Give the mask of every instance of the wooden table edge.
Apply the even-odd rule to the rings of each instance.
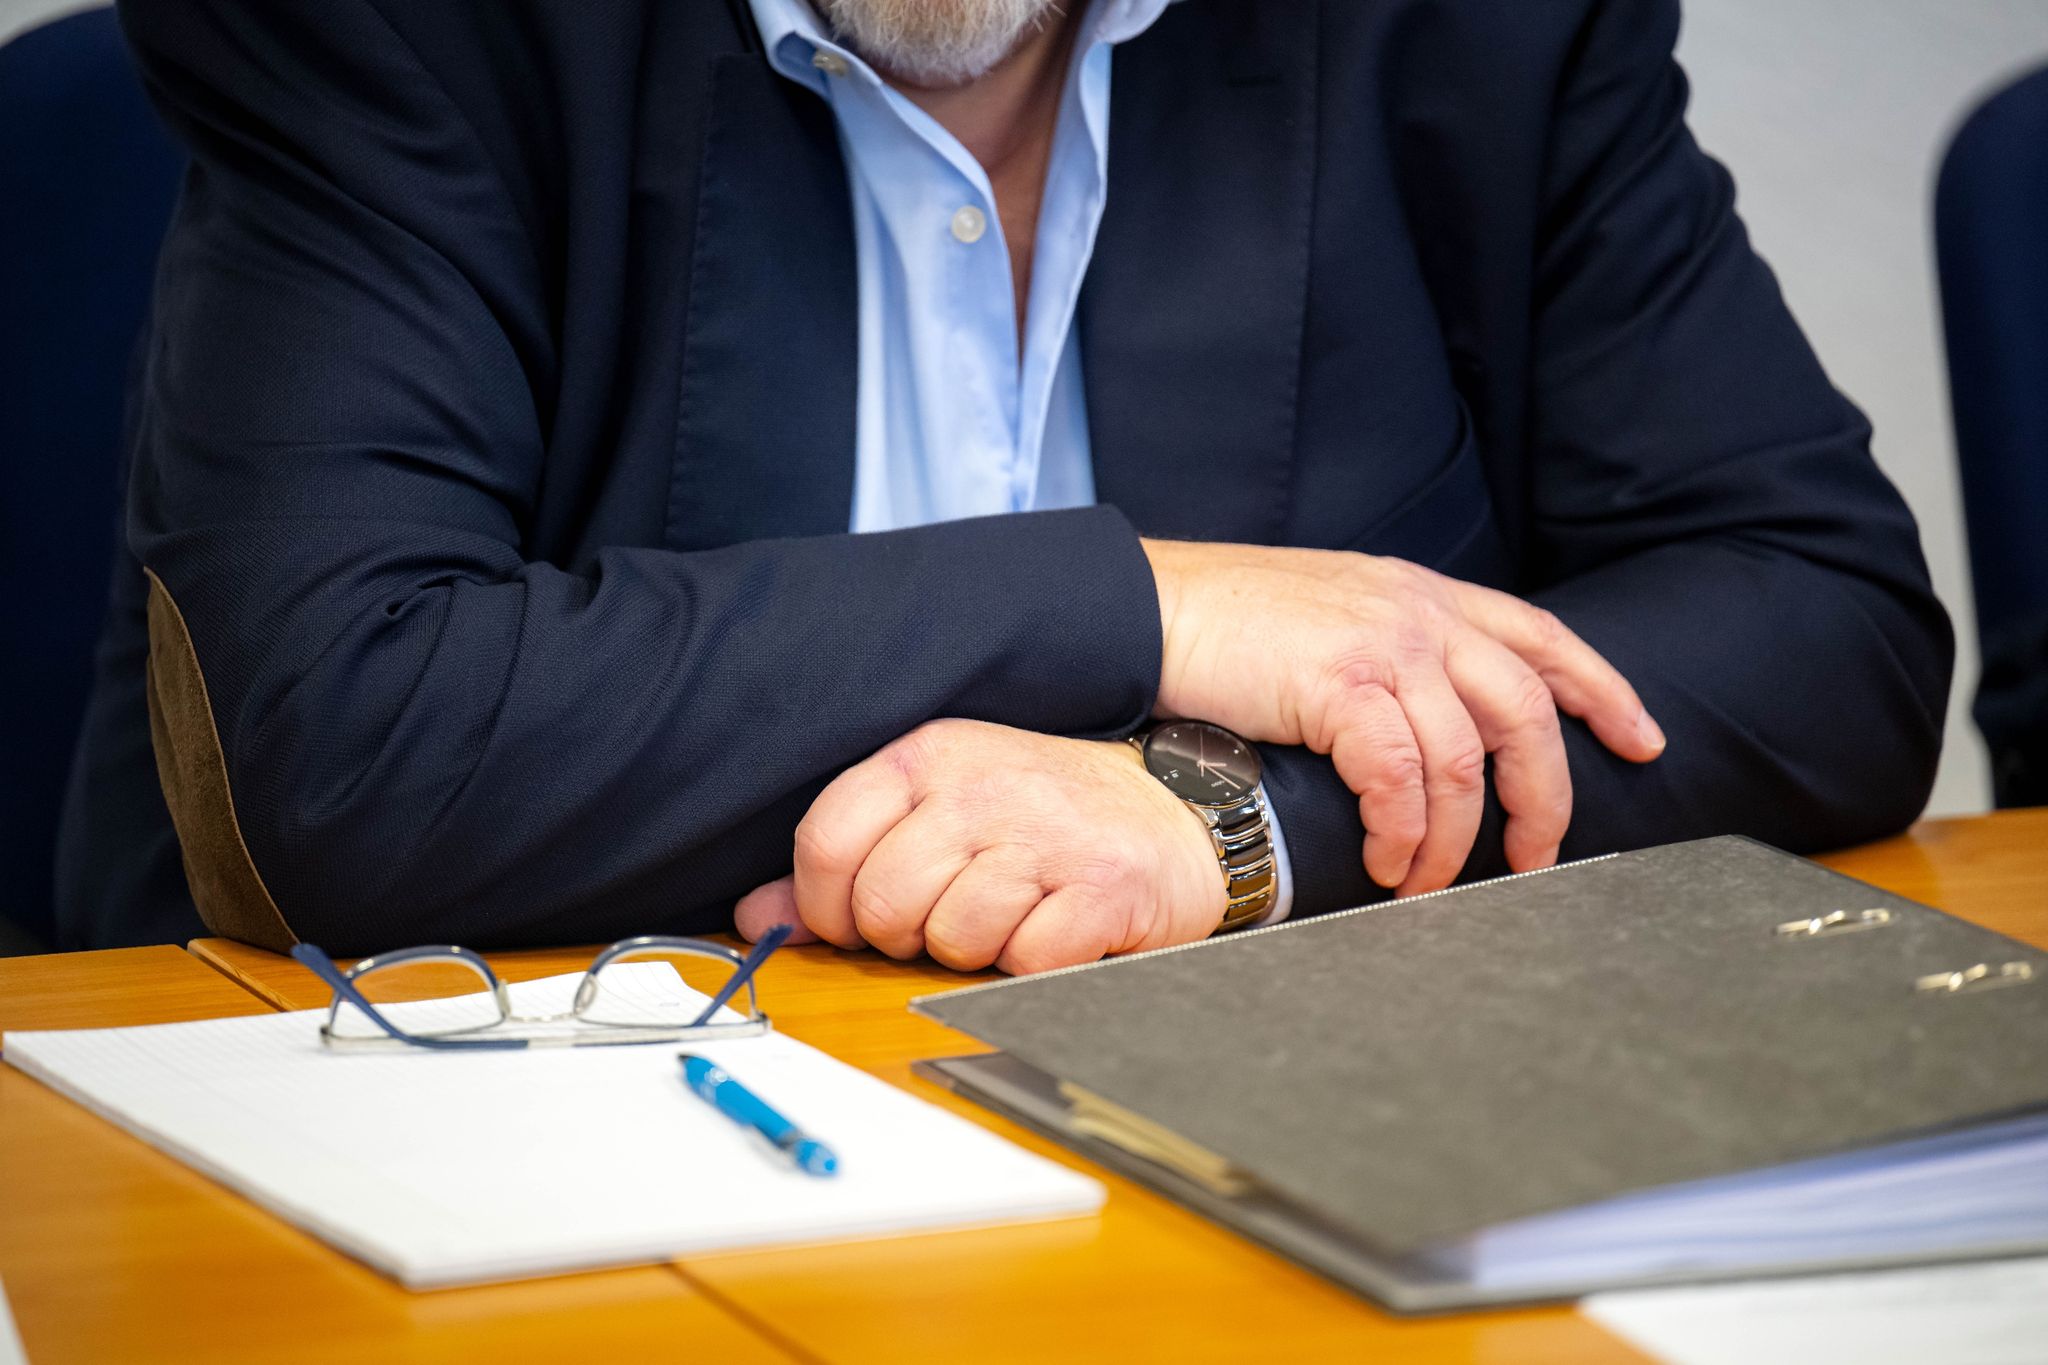
[[[223,953],[222,948],[241,948],[245,946],[223,938],[197,938],[187,942],[183,948],[188,954],[280,1012],[290,1012],[295,1007],[261,981],[245,974]]]

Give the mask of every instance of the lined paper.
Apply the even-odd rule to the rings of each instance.
[[[807,1177],[683,1086],[676,1043],[513,1052],[329,1051],[317,1037],[324,1010],[112,1030],[9,1033],[5,1060],[339,1248],[415,1288],[497,1280],[746,1246],[852,1238],[1093,1212],[1105,1198],[1100,1184],[779,1034],[690,1045],[839,1153],[843,1171],[833,1180]],[[580,976],[572,974],[510,986],[516,1013],[565,1010]],[[701,1003],[665,963],[630,965],[635,989]],[[432,1003],[391,1007],[417,1020],[441,1007]]]

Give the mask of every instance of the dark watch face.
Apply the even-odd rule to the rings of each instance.
[[[1177,722],[1153,730],[1145,742],[1144,753],[1147,769],[1181,799],[1205,806],[1226,807],[1234,805],[1249,797],[1260,781],[1261,767],[1257,752],[1235,735],[1215,725],[1199,722]]]

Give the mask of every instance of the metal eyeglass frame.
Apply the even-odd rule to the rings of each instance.
[[[452,945],[419,946],[365,958],[344,972],[319,946],[300,942],[290,954],[335,991],[320,1032],[324,1046],[341,1049],[403,1045],[443,1050],[517,1050],[531,1047],[619,1045],[757,1036],[773,1029],[770,1018],[760,1010],[753,978],[758,968],[789,936],[790,926],[780,925],[766,933],[745,956],[722,945],[695,938],[644,936],[622,940],[601,951],[584,973],[569,1011],[543,1015],[514,1015],[507,989],[484,959],[472,950]],[[413,1034],[397,1026],[357,990],[355,979],[396,963],[435,960],[463,964],[477,973],[498,1005],[499,1019],[460,1033],[482,1034],[506,1024],[586,1023],[587,1030],[535,1037],[498,1037]],[[616,1024],[584,1019],[583,1012],[595,1001],[597,973],[624,955],[651,950],[675,952],[729,962],[735,972],[690,1024],[670,1027]],[[344,1003],[353,1006],[387,1036],[355,1038],[337,1035],[333,1026]],[[744,987],[748,1014],[738,1022],[708,1022]]]

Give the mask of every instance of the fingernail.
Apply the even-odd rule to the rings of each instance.
[[[1398,890],[1406,881],[1413,862],[1412,856],[1409,860],[1405,861],[1393,875],[1381,882],[1383,886],[1391,890]]]
[[[1645,746],[1660,753],[1665,749],[1667,742],[1665,735],[1648,713],[1644,712],[1640,717],[1637,724],[1638,737]]]

